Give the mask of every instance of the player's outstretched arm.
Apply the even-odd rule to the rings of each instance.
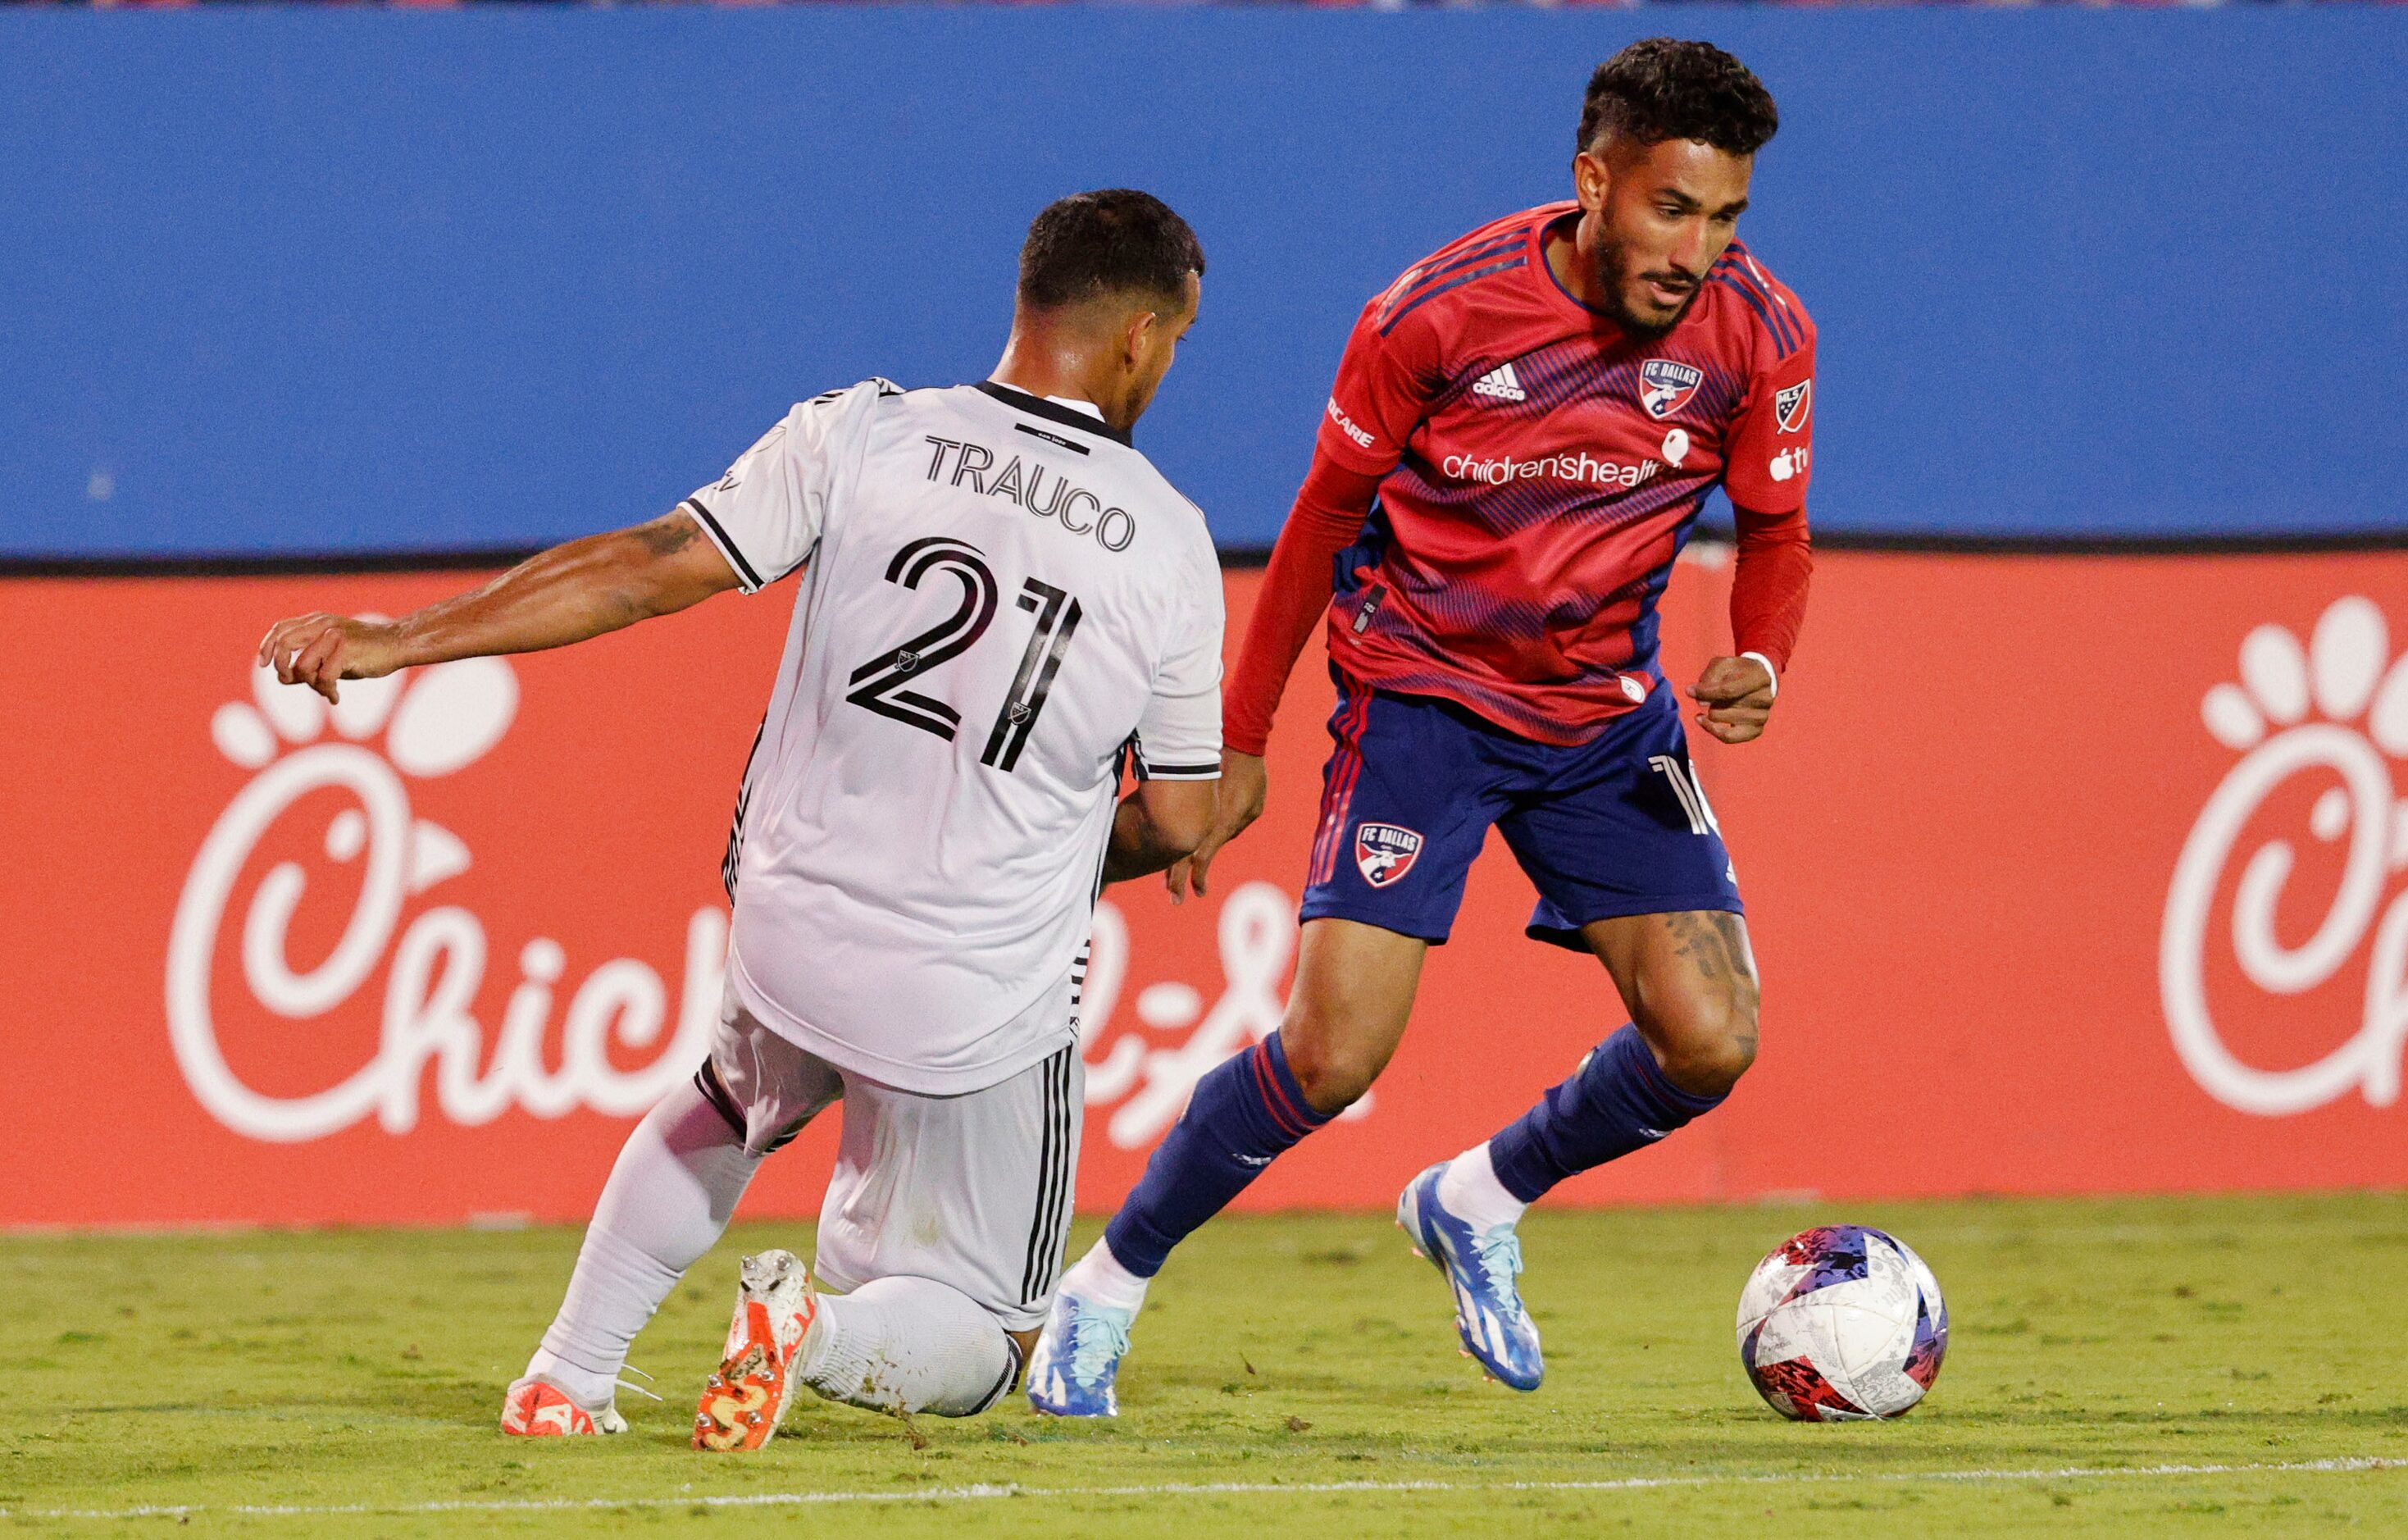
[[[474,591],[383,623],[318,612],[278,622],[261,642],[258,659],[284,683],[305,684],[335,701],[340,680],[381,677],[401,669],[470,656],[538,651],[580,641],[653,616],[671,613],[738,584],[736,573],[689,514],[680,511],[634,527],[574,540],[540,553]]]
[[[1108,885],[1162,871],[1189,855],[1205,836],[1213,819],[1215,782],[1208,780],[1154,781],[1143,782],[1118,806],[1104,864],[1103,880]]]

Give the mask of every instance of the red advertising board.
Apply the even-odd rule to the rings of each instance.
[[[0,909],[0,1225],[458,1220],[480,1213],[581,1217],[631,1117],[696,1061],[712,1015],[726,918],[716,872],[736,780],[776,663],[787,601],[732,597],[579,648],[348,687],[337,712],[254,678],[249,653],[271,619],[305,609],[396,612],[466,585],[461,574],[22,582],[0,583],[0,823],[11,859]],[[1765,986],[1764,1057],[1725,1108],[1672,1140],[1563,1188],[1565,1201],[2394,1185],[2408,1178],[2398,1091],[2408,1027],[2408,555],[2029,558],[1837,554],[1822,558],[1805,641],[1765,740],[1695,752],[1737,861]],[[1173,910],[1154,883],[1113,889],[1097,919],[1082,1206],[1110,1208],[1203,1071],[1279,1020],[1331,691],[1308,660],[1280,719],[1269,815],[1225,858],[1210,899]],[[1601,968],[1521,937],[1531,892],[1500,845],[1491,844],[1398,1057],[1366,1104],[1280,1162],[1243,1200],[1250,1206],[1384,1207],[1413,1171],[1491,1132],[1623,1018]],[[1676,578],[1666,605],[1667,664],[1681,682],[1718,645],[1726,573],[1708,554]],[[769,1164],[748,1203],[762,1215],[813,1211],[834,1130],[824,1128]],[[1230,577],[1231,636],[1240,634],[1255,579]]]

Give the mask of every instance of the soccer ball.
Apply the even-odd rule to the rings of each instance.
[[[1788,1418],[1810,1421],[1877,1419],[1899,1417],[1915,1405],[1934,1383],[1946,1350],[1948,1326],[1945,1307],[1933,1273],[1911,1249],[1879,1230],[1835,1224],[1804,1231],[1776,1248],[1757,1265],[1742,1294],[1736,1323],[1741,1356],[1749,1378],[1770,1405]]]

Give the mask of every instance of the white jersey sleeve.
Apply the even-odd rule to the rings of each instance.
[[[1217,569],[1193,590],[1197,599],[1154,682],[1134,741],[1136,770],[1140,779],[1184,780],[1214,779],[1221,774],[1221,694],[1224,609]]]
[[[797,404],[741,455],[720,480],[693,493],[681,506],[692,513],[728,561],[745,593],[758,592],[808,561],[825,526],[829,505],[858,457],[867,418],[881,397],[898,389],[885,381],[875,379]]]

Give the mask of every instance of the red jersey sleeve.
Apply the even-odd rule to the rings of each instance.
[[[1779,514],[1759,513],[1735,504],[1736,559],[1728,606],[1736,653],[1761,655],[1772,669],[1777,679],[1785,674],[1802,626],[1813,564],[1810,538],[1804,508]]]
[[[1344,352],[1318,433],[1313,464],[1274,548],[1240,658],[1224,694],[1224,744],[1243,754],[1263,754],[1279,699],[1302,647],[1332,597],[1335,554],[1356,539],[1381,482],[1398,463],[1440,382],[1440,338],[1426,307],[1410,305],[1406,291],[1419,275],[1416,268],[1366,305]]]
[[[1379,485],[1379,477],[1347,469],[1325,451],[1317,453],[1276,544],[1258,595],[1239,662],[1224,688],[1224,746],[1250,755],[1263,756],[1277,707],[1297,660],[1331,599],[1337,554],[1356,540]]]
[[[1762,514],[1786,513],[1804,507],[1812,468],[1815,340],[1810,325],[1800,344],[1784,357],[1774,358],[1770,342],[1758,339],[1769,363],[1755,374],[1730,434],[1723,483],[1734,504]]]
[[[1322,456],[1356,474],[1383,478],[1396,467],[1440,382],[1439,340],[1428,306],[1392,310],[1390,295],[1384,294],[1368,303],[1346,346],[1319,430],[1317,444]]]
[[[1735,508],[1737,556],[1729,605],[1736,651],[1763,655],[1778,675],[1786,669],[1802,623],[1813,562],[1804,504],[1812,471],[1815,335],[1803,311],[1776,290],[1773,300],[1803,333],[1784,357],[1771,333],[1758,333],[1756,341],[1764,364],[1755,373],[1729,438],[1723,482]]]

